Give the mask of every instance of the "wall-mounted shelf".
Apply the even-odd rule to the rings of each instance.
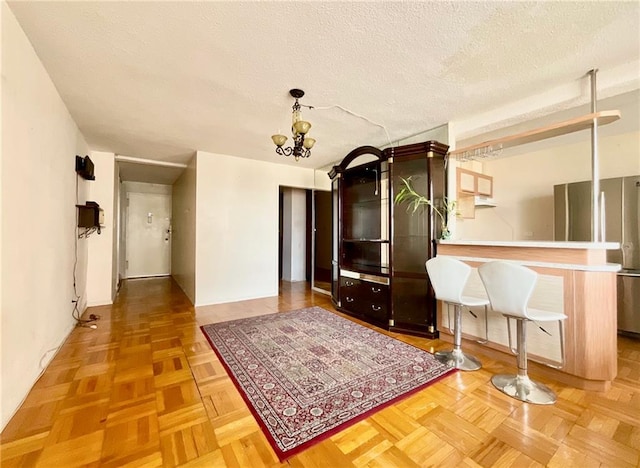
[[[594,119],[597,119],[599,126],[606,125],[620,119],[620,111],[616,110],[608,110],[589,114],[579,117],[520,133],[479,143],[451,151],[449,155],[460,159],[471,160],[477,157],[481,159],[483,154],[488,153],[492,151],[534,142],[575,132],[590,128]]]

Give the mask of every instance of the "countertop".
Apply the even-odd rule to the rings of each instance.
[[[613,250],[621,248],[619,242],[600,242],[552,241],[502,241],[480,240],[439,240],[438,243],[445,245],[463,245],[478,246],[501,247],[514,247],[537,248],[577,249],[596,249]]]

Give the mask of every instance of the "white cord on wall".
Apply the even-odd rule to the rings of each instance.
[[[328,106],[318,107],[299,104],[303,107],[306,107],[310,109],[321,110],[328,110],[333,108],[337,108],[349,114],[362,119],[370,123],[383,129],[384,131],[390,146],[392,146],[392,143],[390,137],[386,128],[384,125],[377,123],[366,117],[350,110],[342,106],[336,104]]]
[[[511,241],[515,240],[515,230],[514,228],[508,220],[503,216],[502,216],[496,208],[494,208],[492,212],[498,218],[505,224],[507,225],[511,232]]]

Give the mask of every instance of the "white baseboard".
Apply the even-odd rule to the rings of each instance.
[[[86,312],[86,308],[93,307],[103,306],[108,305],[112,305],[114,301],[110,300],[103,300],[101,301],[96,301],[88,302],[85,309]]]
[[[170,272],[166,274],[146,275],[128,276],[125,278],[122,279],[135,279],[148,278],[167,277],[171,276]]]

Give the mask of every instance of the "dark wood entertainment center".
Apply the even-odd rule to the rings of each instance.
[[[440,235],[440,226],[433,208],[425,207],[415,212],[407,211],[406,205],[395,205],[393,201],[402,184],[402,180],[411,177],[412,188],[441,207],[446,191],[446,155],[449,147],[434,140],[381,150],[370,146],[359,147],[350,152],[329,174],[332,181],[333,225],[332,297],[335,306],[341,311],[385,329],[433,337],[437,337],[436,316],[436,301],[427,276],[424,262],[435,255],[436,240]]]

